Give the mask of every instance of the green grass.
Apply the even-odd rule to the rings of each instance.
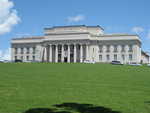
[[[60,104],[66,102],[73,102],[91,104],[107,107],[121,112],[122,113],[150,113],[150,103],[145,103],[150,100],[150,68],[145,66],[140,67],[128,66],[119,66],[107,64],[52,64],[44,63],[46,64],[36,63],[32,64],[28,63],[23,63],[17,64],[13,63],[11,64],[0,64],[0,113],[20,113],[31,108],[50,108],[54,104]]]

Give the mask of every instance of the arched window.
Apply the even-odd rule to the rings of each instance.
[[[110,45],[107,45],[107,49],[106,52],[110,52]]]
[[[29,56],[26,56],[26,60],[29,61]]]
[[[132,61],[132,54],[129,54],[129,60]]]
[[[99,55],[99,61],[102,61],[102,55]]]
[[[122,60],[125,61],[125,55],[122,55]]]
[[[114,54],[114,60],[117,61],[117,54]]]
[[[129,52],[133,52],[133,46],[131,45],[129,45]]]
[[[23,54],[24,50],[23,52],[23,48],[21,48],[21,54]]]
[[[103,51],[103,45],[99,45],[99,52],[102,53]]]
[[[118,52],[118,50],[117,45],[114,45],[114,52]]]
[[[110,59],[110,55],[106,55],[107,61],[111,60]]]
[[[33,54],[32,58],[34,62],[35,60],[35,56]]]
[[[122,45],[121,48],[121,52],[125,52],[125,45]]]
[[[27,49],[26,53],[29,54],[30,48],[28,46]]]
[[[15,49],[15,54],[19,53],[18,52],[18,49],[16,47]]]
[[[37,48],[33,47],[33,54],[35,54],[36,49]]]

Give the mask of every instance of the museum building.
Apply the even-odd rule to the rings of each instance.
[[[108,63],[112,61],[119,61],[125,64],[128,63],[149,63],[149,55],[141,50],[141,41],[138,35],[122,34],[110,34],[104,33],[104,29],[102,27],[98,26],[73,25],[75,26],[57,26],[50,28],[45,28],[44,31],[44,35],[42,36],[25,37],[17,38],[13,38],[11,42],[11,57],[13,61],[17,60],[18,59],[23,61],[24,62],[30,61],[47,62],[64,62],[71,63],[82,62],[86,61],[93,62]]]

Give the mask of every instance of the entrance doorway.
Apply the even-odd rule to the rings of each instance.
[[[64,57],[64,62],[67,63],[67,57]]]
[[[74,62],[74,54],[70,54],[70,62]]]

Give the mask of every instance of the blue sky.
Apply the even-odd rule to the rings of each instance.
[[[142,47],[145,51],[150,51],[150,14],[149,16],[150,8],[150,0],[0,0],[9,3],[10,1],[13,5],[6,10],[9,10],[9,14],[13,13],[17,16],[12,20],[16,22],[8,22],[12,25],[5,26],[10,28],[9,29],[3,28],[5,29],[0,29],[0,47],[1,54],[5,54],[5,52],[10,46],[10,40],[15,37],[25,36],[30,35],[32,36],[43,35],[43,28],[48,27],[64,25],[77,25],[81,24],[90,25],[99,25],[105,29],[105,33],[119,33],[138,34],[141,38],[143,44]],[[0,10],[0,28],[2,24],[4,24],[8,16],[3,17],[1,7]],[[3,6],[0,1],[0,7]]]

